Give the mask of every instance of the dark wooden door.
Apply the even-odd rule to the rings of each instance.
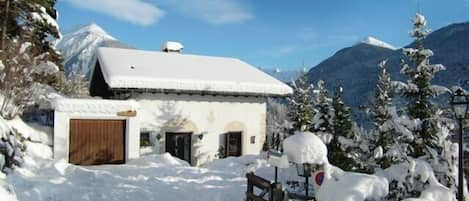
[[[226,156],[241,156],[242,152],[242,132],[230,132],[226,134]]]
[[[111,164],[125,163],[125,120],[94,120],[72,119],[70,122],[70,133],[69,156],[69,162],[73,164],[86,165]]]
[[[170,153],[173,156],[179,158],[188,162],[191,163],[191,149],[192,145],[191,140],[192,133],[177,133],[171,132],[173,133],[166,133],[165,137],[166,152]]]

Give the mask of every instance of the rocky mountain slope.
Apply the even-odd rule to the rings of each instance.
[[[344,101],[356,111],[360,105],[368,104],[367,102],[372,95],[377,82],[378,64],[382,59],[388,59],[388,70],[391,74],[393,80],[401,80],[406,79],[400,73],[400,61],[405,58],[402,53],[402,49],[394,49],[364,42],[340,50],[330,57],[311,69],[307,74],[311,83],[315,83],[321,79],[325,81],[328,88],[331,90],[340,85],[344,86]],[[435,55],[430,59],[433,64],[442,63],[448,70],[438,73],[433,83],[449,87],[455,85],[460,85],[469,78],[469,23],[459,23],[453,24],[435,31],[428,36],[424,41],[424,46],[432,50]],[[413,46],[412,43],[407,46]]]

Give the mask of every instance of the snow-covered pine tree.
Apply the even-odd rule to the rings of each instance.
[[[413,134],[414,138],[410,144],[409,155],[415,158],[420,158],[426,160],[432,167],[440,183],[449,187],[455,188],[454,170],[454,160],[450,157],[454,154],[448,153],[452,144],[449,139],[450,124],[441,117],[441,111],[438,107],[438,104],[432,101],[435,97],[450,91],[446,88],[441,86],[433,85],[431,82],[437,72],[445,70],[444,66],[440,64],[430,64],[430,58],[434,53],[429,49],[424,48],[423,40],[428,33],[425,17],[421,14],[417,13],[413,20],[414,29],[409,33],[415,40],[415,48],[404,48],[403,52],[411,64],[402,62],[401,67],[401,73],[408,77],[407,83],[399,82],[393,83],[407,100],[407,112],[412,121],[418,122],[418,126],[414,127]]]
[[[332,99],[328,96],[328,92],[324,85],[325,85],[324,81],[319,80],[316,85],[314,92],[314,107],[315,113],[310,131],[316,133],[321,136],[323,141],[327,144],[329,143],[332,137],[332,133],[334,132],[333,124],[334,112],[332,105]]]
[[[374,96],[371,103],[369,114],[373,123],[374,127],[371,132],[369,139],[372,151],[369,156],[368,165],[375,171],[381,169],[385,169],[395,164],[401,163],[407,159],[409,143],[414,139],[411,130],[416,127],[414,121],[410,121],[406,115],[401,116],[397,113],[392,101],[393,92],[394,90],[390,75],[386,69],[387,60],[384,60],[379,63],[379,75]]]
[[[1,119],[12,119],[21,114],[25,108],[35,103],[37,97],[34,96],[38,90],[38,87],[47,88],[46,84],[52,84],[56,83],[61,61],[59,54],[55,50],[52,41],[59,37],[58,26],[56,22],[55,0],[5,0],[0,2],[0,76],[0,111]],[[20,147],[23,138],[14,130],[9,130],[1,134],[0,141],[0,157],[8,160],[5,167],[9,168],[21,160],[21,150],[25,149]]]
[[[331,142],[327,144],[328,150],[328,158],[331,164],[335,165],[346,171],[356,170],[360,169],[360,160],[359,162],[360,151],[354,135],[360,133],[352,132],[352,121],[350,117],[350,108],[346,106],[342,100],[343,89],[342,86],[338,86],[335,92],[333,97],[332,104],[334,115],[332,122],[333,129]]]
[[[60,37],[59,27],[56,21],[57,13],[54,7],[56,3],[56,0],[24,0],[20,1],[14,0],[5,0],[0,2],[0,13],[1,35],[0,50],[7,48],[7,41],[12,40],[21,36],[23,41],[31,42],[31,46],[36,55],[30,55],[33,57],[40,56],[42,62],[51,62],[60,67],[61,60],[60,55],[55,49],[53,42],[55,39]]]
[[[334,111],[333,127],[334,133],[338,136],[342,136],[347,138],[351,138],[352,136],[352,121],[350,117],[350,107],[346,106],[342,99],[343,91],[343,87],[339,85],[336,89],[332,102],[332,104]]]
[[[55,20],[56,14],[54,7],[56,0],[30,0],[20,1],[6,0],[1,2],[0,13],[1,34],[0,43],[0,60],[2,60],[3,66],[2,71],[3,79],[0,87],[3,95],[1,112],[4,118],[8,119],[12,118],[21,113],[23,109],[34,102],[33,98],[28,92],[29,88],[35,83],[48,84],[55,84],[59,74],[60,55],[55,51],[52,41],[59,37],[58,26]],[[9,110],[6,114],[5,107],[8,106]],[[28,93],[23,96],[22,93]],[[35,85],[36,87],[41,85]]]
[[[379,63],[379,69],[378,84],[376,85],[376,89],[371,108],[371,118],[372,118],[375,130],[374,149],[374,156],[370,159],[375,161],[380,168],[384,169],[389,167],[396,162],[397,158],[392,156],[382,154],[388,152],[392,148],[396,141],[398,136],[396,136],[393,128],[386,125],[393,120],[393,115],[391,114],[392,100],[392,84],[390,75],[387,71],[386,66],[387,60],[384,60]]]
[[[407,76],[410,79],[405,83],[400,83],[398,84],[400,92],[408,99],[407,108],[407,112],[411,118],[420,120],[422,124],[421,128],[415,132],[416,137],[415,141],[412,145],[411,153],[413,157],[419,157],[427,154],[426,146],[429,146],[433,148],[440,149],[438,140],[440,138],[435,134],[438,133],[434,130],[430,120],[435,115],[438,108],[435,108],[436,104],[432,103],[431,99],[438,96],[443,93],[448,92],[448,89],[440,86],[432,85],[431,82],[437,72],[445,70],[444,66],[440,64],[430,64],[429,58],[434,55],[430,49],[425,49],[423,45],[423,40],[428,33],[426,26],[426,21],[423,15],[417,14],[413,21],[414,23],[414,30],[412,30],[410,34],[415,40],[415,48],[404,48],[403,50],[404,54],[412,64],[410,65],[404,62],[401,65],[401,73]]]
[[[54,43],[60,36],[59,27],[56,21],[57,13],[54,7],[57,0],[25,0],[21,1],[11,0],[0,1],[0,24],[1,28],[0,45],[0,59],[4,61],[7,74],[6,77],[11,77],[8,73],[10,68],[17,68],[17,66],[9,66],[8,60],[12,58],[7,57],[8,45],[16,40],[21,41],[28,44],[29,49],[28,56],[36,61],[29,65],[33,65],[32,77],[34,82],[50,85],[57,89],[59,84],[58,79],[60,78],[62,58],[55,48]]]
[[[376,89],[373,101],[372,109],[371,113],[374,125],[377,126],[381,125],[392,118],[391,113],[390,115],[389,109],[392,105],[392,86],[390,74],[387,71],[386,66],[387,60],[384,60],[379,63],[379,67],[378,84],[376,85]],[[391,141],[387,140],[383,144],[390,144]]]
[[[308,83],[306,74],[302,73],[296,81],[292,82],[293,88],[293,93],[291,97],[287,98],[288,102],[288,113],[287,113],[289,120],[293,123],[292,128],[295,131],[304,131],[309,130],[311,125],[314,113],[314,106],[312,101],[313,95],[312,86]]]

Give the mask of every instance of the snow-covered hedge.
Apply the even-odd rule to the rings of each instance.
[[[23,145],[17,141],[13,131],[4,119],[0,117],[0,171],[0,188],[0,197],[2,201],[17,201],[16,196],[14,192],[11,188],[9,184],[5,181],[6,175],[2,172],[5,171],[14,164],[18,164],[22,161],[21,154],[22,153],[18,145]]]
[[[16,131],[10,127],[4,119],[0,117],[0,170],[5,171],[10,168],[14,165],[20,165],[22,162],[22,153],[25,148],[22,142],[24,138],[22,136],[18,135]]]

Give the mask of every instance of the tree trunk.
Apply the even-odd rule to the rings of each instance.
[[[9,15],[10,0],[6,0],[5,13],[4,19],[2,27],[1,44],[0,49],[2,53],[2,55],[4,55],[4,51],[6,39],[7,26],[9,17],[8,15]],[[4,59],[3,57],[2,59]]]

